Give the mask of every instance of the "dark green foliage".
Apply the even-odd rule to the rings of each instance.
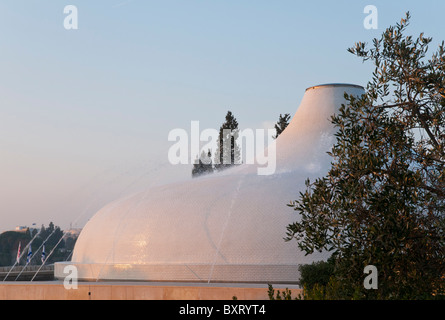
[[[284,292],[280,292],[280,290],[275,290],[271,284],[268,284],[268,294],[269,300],[292,300],[292,295],[291,297],[292,292],[287,287]]]
[[[209,149],[207,153],[206,154],[203,150],[200,157],[200,158],[195,160],[192,171],[192,177],[197,177],[202,175],[205,174],[213,173],[215,171],[214,170],[211,158],[212,155],[210,150]]]
[[[40,246],[40,244],[42,244],[45,239],[47,239],[45,243],[46,246],[51,247],[55,246],[63,236],[63,231],[58,226],[54,226],[53,222],[50,222],[48,227],[46,229],[44,225],[42,225],[39,235],[35,241],[34,241],[33,245]],[[61,243],[60,242],[59,247],[63,247],[65,243]]]
[[[225,118],[225,121],[220,128],[219,135],[218,147],[215,154],[215,170],[222,170],[233,166],[241,163],[241,156],[240,149],[237,142],[239,135],[238,123],[231,111],[228,111]]]
[[[7,231],[0,234],[0,266],[9,266],[14,264],[16,260],[17,252],[19,244],[21,242],[21,250],[27,245],[31,238],[29,231],[25,232]]]
[[[341,284],[341,283],[336,277],[334,273],[335,269],[335,264],[337,259],[333,256],[326,261],[321,261],[299,266],[300,276],[299,284],[303,289],[303,294],[298,296],[297,299],[310,300],[339,300],[347,298],[351,299],[360,299],[360,287],[358,286],[354,288],[347,288]]]
[[[374,39],[374,47],[368,50],[365,44],[359,43],[349,51],[367,61],[373,61],[375,68],[372,79],[367,86],[364,97],[345,96],[348,101],[331,120],[337,129],[337,141],[329,154],[332,158],[332,167],[327,175],[312,182],[307,181],[307,190],[300,194],[300,199],[289,204],[302,216],[300,220],[288,226],[287,240],[296,239],[301,249],[310,254],[316,251],[328,250],[335,254],[335,269],[330,281],[320,296],[348,299],[427,299],[434,298],[445,292],[445,112],[445,52],[443,44],[428,60],[426,56],[431,39],[421,35],[416,39],[404,35],[410,18],[408,13],[401,23],[387,29],[380,39]],[[377,290],[367,290],[363,289],[364,267],[371,264],[378,268],[379,286]],[[328,288],[336,288],[334,294]]]
[[[300,278],[299,285],[307,289],[314,289],[315,285],[326,286],[329,282],[330,279],[333,274],[334,270],[334,261],[332,258],[327,261],[323,261],[315,262],[311,264],[300,265],[299,268],[300,274]]]
[[[16,261],[17,252],[20,241],[23,255],[20,264],[22,265],[26,264],[26,258],[28,250],[26,247],[39,230],[40,232],[34,239],[31,245],[32,251],[34,256],[29,264],[32,265],[41,265],[41,260],[42,244],[45,243],[45,253],[48,258],[45,264],[50,264],[59,261],[64,261],[68,258],[72,251],[75,243],[77,239],[69,237],[65,239],[62,239],[64,235],[62,230],[57,226],[50,222],[48,227],[42,225],[40,230],[34,229],[31,234],[29,230],[25,232],[7,231],[0,234],[0,266],[12,266]],[[48,257],[50,253],[57,244],[56,248],[50,257]]]
[[[206,154],[203,150],[199,158],[197,157],[193,166],[192,173],[192,177],[197,177],[225,169],[241,163],[241,153],[237,141],[239,134],[238,123],[231,111],[228,111],[225,118],[225,121],[220,128],[218,139],[217,149],[214,156],[214,162],[212,162],[212,153],[210,149]]]
[[[276,134],[277,135],[273,136],[274,139],[278,138],[278,137],[286,128],[289,124],[290,116],[290,114],[285,114],[284,116],[280,114],[278,122],[275,124]]]

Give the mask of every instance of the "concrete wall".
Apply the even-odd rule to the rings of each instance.
[[[126,282],[78,282],[78,289],[65,289],[62,281],[50,281],[46,282],[6,282],[0,283],[0,300],[111,300],[231,300],[234,295],[240,300],[268,300],[267,290],[267,285],[263,284],[213,284],[191,283],[140,283],[136,282],[132,283]],[[275,290],[283,290],[288,287],[292,292],[292,297],[297,296],[302,291],[292,284],[288,286],[282,285],[274,285]]]

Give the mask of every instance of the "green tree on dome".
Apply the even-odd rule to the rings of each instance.
[[[201,156],[195,160],[192,171],[192,177],[198,177],[204,174],[208,174],[214,172],[212,160],[211,158],[212,154],[210,148],[207,153],[203,151],[201,152]]]
[[[290,116],[291,115],[287,113],[283,115],[281,114],[279,115],[279,119],[275,125],[274,127],[276,131],[276,135],[273,136],[273,139],[277,139],[280,134],[284,131],[289,124]]]
[[[238,123],[231,111],[228,111],[225,118],[225,121],[220,128],[217,149],[215,155],[215,162],[214,160],[216,170],[222,170],[233,166],[241,163],[241,154],[239,146],[237,142],[239,135]]]

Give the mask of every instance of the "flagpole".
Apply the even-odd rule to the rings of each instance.
[[[64,237],[62,236],[56,244],[48,255],[47,258],[44,263],[42,263],[38,270],[36,272],[31,280],[31,282],[32,282],[38,273],[44,265],[46,261],[51,255],[57,247],[61,241],[62,241]]]
[[[46,259],[45,246],[45,245],[43,244],[41,259],[43,265]]]
[[[10,269],[7,274],[3,280],[4,281],[5,281],[13,269],[19,262],[22,257],[24,252],[20,255],[20,256],[17,262],[17,258],[16,261]],[[29,246],[40,233],[41,232],[41,228],[38,233],[36,233],[32,239],[30,241],[25,247],[24,250]],[[18,243],[21,244],[21,243],[22,242]]]
[[[27,265],[31,262],[32,254],[32,248],[31,244],[28,248],[27,261],[26,265]]]
[[[36,253],[34,253],[29,260],[30,261],[32,261],[31,260],[34,256],[40,249],[45,243],[54,233],[56,229],[54,229],[51,234],[47,237],[40,247],[37,249]],[[22,273],[28,264],[29,262],[27,262],[23,269],[21,271],[18,275],[15,280],[16,281]]]

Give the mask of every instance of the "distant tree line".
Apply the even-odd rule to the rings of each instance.
[[[63,232],[58,225],[57,227],[51,221],[46,228],[43,224],[40,229],[29,229],[24,232],[10,231],[3,232],[0,236],[0,266],[12,266],[16,261],[19,245],[23,254],[18,265],[25,265],[27,262],[27,257],[28,249],[26,247],[30,241],[34,238],[30,246],[32,251],[33,257],[29,263],[29,265],[37,265],[42,264],[42,255],[43,243],[45,249],[46,259],[45,264],[51,264],[58,261],[65,261],[70,258],[73,248],[78,237],[72,236],[65,237]],[[49,257],[49,255],[56,245],[58,246]]]

